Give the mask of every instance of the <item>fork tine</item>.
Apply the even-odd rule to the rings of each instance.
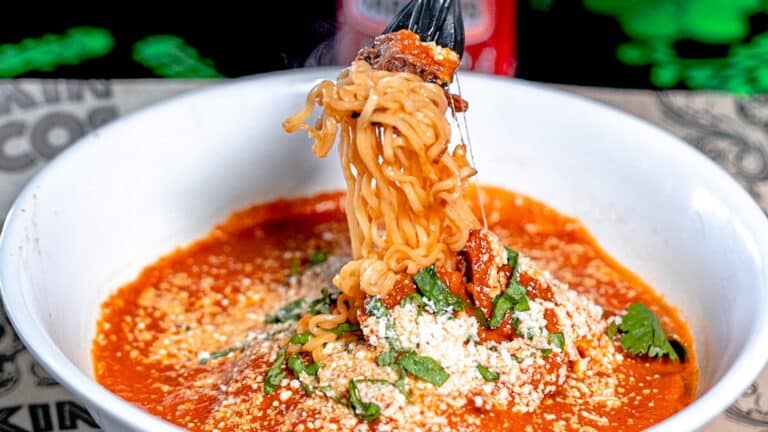
[[[432,21],[428,31],[427,31],[425,36],[427,40],[434,40],[440,31],[440,28],[446,23],[446,19],[449,11],[452,6],[453,0],[441,0],[436,11],[434,20]]]
[[[385,29],[384,34],[406,29],[418,34],[423,41],[432,42],[451,49],[461,56],[464,49],[464,35],[463,20],[461,15],[460,0],[411,0],[399,11]]]
[[[404,29],[409,29],[414,16],[414,11],[416,4],[421,2],[418,0],[410,0],[404,7],[400,9],[382,32],[383,34],[395,32]]]

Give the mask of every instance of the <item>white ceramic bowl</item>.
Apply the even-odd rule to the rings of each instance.
[[[48,165],[22,192],[7,219],[0,245],[0,285],[9,317],[32,354],[57,379],[86,404],[98,422],[108,431],[170,431],[179,429],[114,396],[93,380],[90,350],[100,303],[114,290],[164,253],[199,237],[234,210],[279,197],[305,195],[343,185],[335,157],[316,161],[304,134],[285,135],[280,121],[300,107],[310,86],[320,78],[334,78],[336,70],[322,69],[268,75],[214,86],[154,106],[121,119],[89,135]],[[696,402],[652,429],[656,431],[690,431],[719,414],[755,378],[768,357],[768,224],[763,213],[733,179],[704,157],[669,134],[613,109],[539,86],[485,76],[463,74],[462,87],[472,107],[468,115],[481,181],[524,192],[582,220],[610,253],[639,274],[682,311],[692,327],[701,374]]]

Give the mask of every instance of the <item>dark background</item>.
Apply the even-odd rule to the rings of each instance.
[[[337,30],[336,16],[337,0],[275,1],[264,0],[243,6],[228,4],[202,3],[196,6],[192,2],[176,7],[150,8],[143,4],[104,5],[100,8],[69,3],[58,10],[36,4],[0,14],[0,44],[17,44],[25,38],[39,38],[45,34],[63,34],[67,29],[78,26],[91,26],[109,29],[115,37],[115,48],[105,57],[87,60],[77,65],[59,67],[50,72],[34,71],[18,75],[24,77],[86,78],[133,78],[156,77],[155,73],[135,61],[130,54],[133,44],[144,37],[155,34],[172,34],[182,38],[205,58],[210,59],[221,76],[233,77],[304,66],[311,53],[322,43],[331,39]],[[617,46],[629,40],[616,20],[584,9],[580,0],[552,0],[546,10],[536,9],[534,0],[518,0],[517,5],[517,54],[516,75],[521,78],[547,82],[622,87],[651,88],[650,67],[623,65],[616,57]],[[721,56],[727,52],[728,46],[707,45],[692,41],[681,40],[674,45],[679,54],[691,57]],[[768,13],[752,16],[752,35],[768,30]],[[332,56],[323,56],[320,63],[333,63]]]

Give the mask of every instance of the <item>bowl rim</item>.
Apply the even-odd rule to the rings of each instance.
[[[8,238],[20,223],[17,215],[25,204],[34,199],[36,185],[45,181],[50,174],[98,142],[94,137],[167,108],[183,104],[189,98],[203,98],[208,94],[255,82],[286,79],[304,79],[307,83],[332,76],[340,67],[321,67],[272,72],[210,84],[166,99],[151,103],[123,116],[76,141],[31,178],[13,202],[0,232],[0,292],[7,315],[21,341],[33,356],[52,376],[91,410],[97,420],[102,412],[112,420],[136,430],[179,431],[183,429],[149,413],[112,393],[75,365],[64,355],[29,309],[26,295],[19,285],[7,281],[9,270],[15,267]],[[584,109],[601,111],[625,122],[632,122],[659,135],[664,135],[676,143],[665,149],[695,164],[728,188],[739,202],[738,212],[750,221],[749,231],[758,239],[757,245],[763,264],[761,268],[764,282],[768,280],[768,218],[750,195],[721,167],[700,152],[669,132],[643,119],[601,102],[547,85],[476,73],[462,73],[471,79],[485,81],[497,85],[520,87],[558,99],[583,105]],[[754,381],[768,361],[768,345],[760,342],[768,339],[768,306],[753,325],[745,346],[725,373],[711,388],[675,414],[648,429],[657,432],[663,430],[676,431],[704,425],[723,412]],[[758,288],[759,304],[768,305],[768,284]]]

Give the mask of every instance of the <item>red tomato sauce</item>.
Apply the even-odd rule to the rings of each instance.
[[[136,280],[120,288],[103,305],[92,350],[96,380],[121,397],[166,420],[192,430],[293,430],[302,423],[288,414],[303,394],[281,401],[279,393],[264,397],[258,408],[241,415],[230,406],[264,391],[261,385],[246,385],[269,367],[269,357],[237,348],[212,361],[202,361],[197,354],[203,351],[211,353],[234,345],[261,324],[266,313],[285,301],[280,286],[296,269],[307,268],[310,251],[323,250],[332,252],[348,248],[346,221],[341,204],[342,193],[331,193],[308,198],[262,204],[233,215],[204,238],[161,259],[145,268]],[[695,396],[697,373],[691,333],[678,311],[637,277],[606,254],[578,221],[563,215],[533,199],[500,189],[484,188],[489,226],[504,242],[604,308],[610,315],[621,311],[634,302],[642,301],[658,315],[668,336],[676,338],[688,349],[689,355],[685,362],[626,356],[616,377],[623,402],[616,406],[590,405],[570,395],[556,393],[544,400],[534,413],[518,414],[508,411],[480,411],[470,406],[448,414],[449,425],[456,430],[570,430],[575,425],[602,430],[640,430],[665,419],[689,404]],[[414,292],[413,284],[403,283],[398,297]],[[304,420],[321,415],[320,411],[302,413]],[[237,386],[225,399],[222,388]]]

